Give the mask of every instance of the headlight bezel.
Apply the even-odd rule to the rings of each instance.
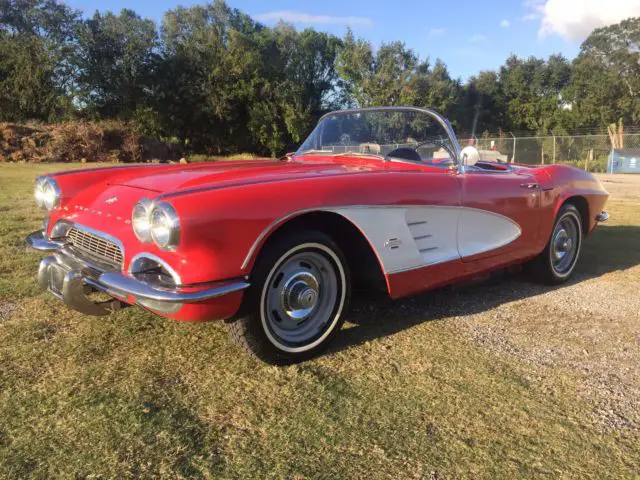
[[[159,249],[172,251],[177,247],[180,241],[180,220],[176,210],[171,204],[165,201],[162,201],[156,204],[154,203],[149,215],[149,219],[151,238]],[[167,231],[162,232],[163,228]]]
[[[131,216],[131,222],[134,233],[138,239],[143,243],[152,243],[153,241],[151,234],[151,213],[153,206],[153,202],[147,198],[143,198],[134,205]],[[139,228],[141,222],[146,221],[146,228]],[[140,216],[136,216],[137,212]]]
[[[60,204],[61,196],[61,190],[58,184],[54,178],[47,176],[40,176],[36,178],[34,189],[34,193],[35,201],[38,207],[44,210],[51,212]]]

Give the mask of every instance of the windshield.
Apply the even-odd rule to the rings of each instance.
[[[395,109],[339,111],[323,117],[316,127],[297,152],[295,156],[304,155],[360,155],[375,156],[392,161],[403,161],[448,166],[455,164],[455,148],[444,127],[431,115],[425,111],[399,108]]]

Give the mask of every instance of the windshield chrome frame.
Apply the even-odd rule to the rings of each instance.
[[[379,107],[365,107],[359,108],[338,110],[326,113],[318,120],[318,124],[326,118],[333,116],[355,114],[353,113],[370,112],[399,111],[424,113],[435,119],[438,123],[446,132],[451,142],[455,156],[455,168],[459,170],[462,166],[461,149],[455,133],[451,124],[446,117],[431,109],[409,106],[383,106]]]

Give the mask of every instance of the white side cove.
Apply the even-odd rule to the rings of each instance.
[[[354,206],[324,209],[340,214],[356,225],[365,235],[375,250],[382,263],[385,273],[390,274],[445,262],[474,255],[496,249],[511,243],[521,235],[521,230],[518,224],[506,217],[489,211],[464,207],[436,206],[423,206],[382,207]]]

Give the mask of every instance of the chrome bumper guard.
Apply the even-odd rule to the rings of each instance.
[[[178,311],[184,303],[196,303],[240,291],[248,287],[249,283],[242,281],[236,281],[198,289],[193,288],[188,291],[155,287],[122,272],[104,270],[77,257],[61,242],[47,239],[42,230],[27,236],[27,243],[36,250],[55,253],[41,260],[38,273],[38,283],[42,289],[50,291],[70,307],[85,314],[101,316],[128,305],[130,297],[134,297],[134,303],[162,312],[171,313]],[[114,298],[106,302],[94,302],[87,296],[94,291],[100,291]]]
[[[608,212],[604,211],[601,211],[596,217],[596,221],[601,222],[605,222],[609,219],[609,215]]]

